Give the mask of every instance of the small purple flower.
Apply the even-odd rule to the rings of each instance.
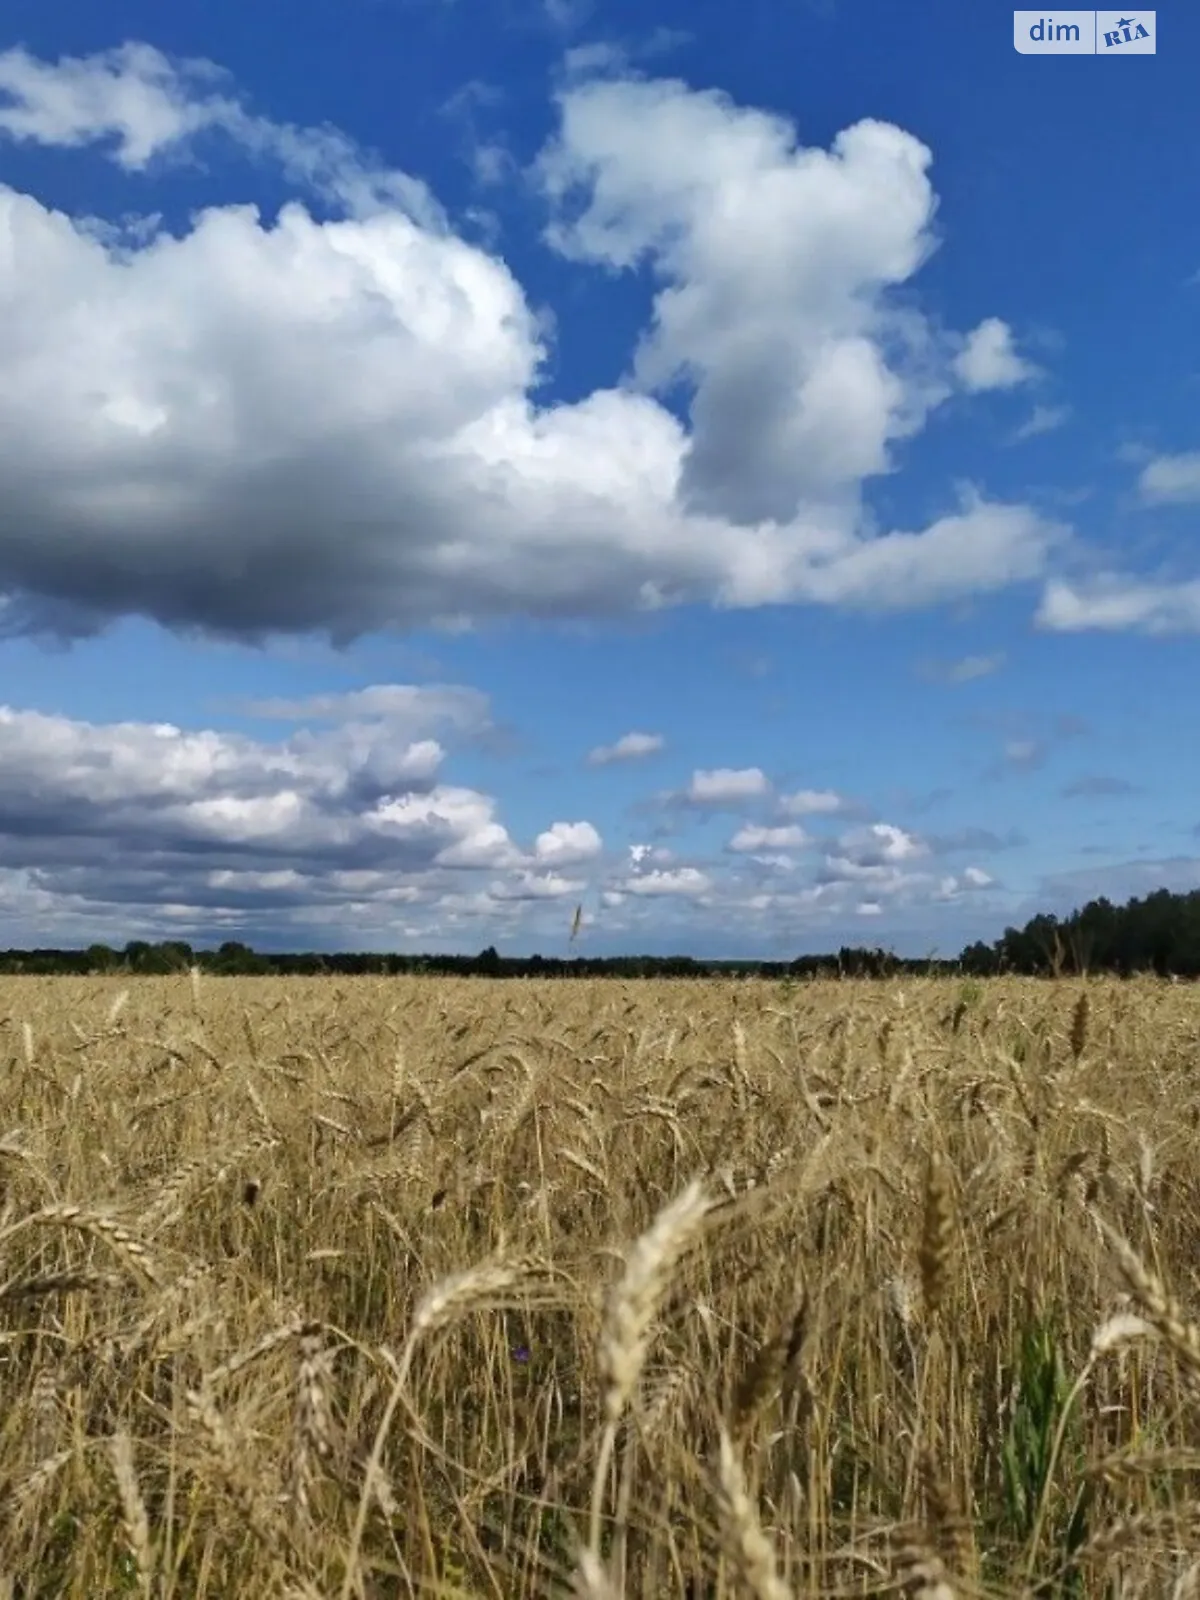
[[[519,1363],[524,1364],[528,1363],[530,1359],[530,1351],[528,1347],[524,1345],[519,1345],[512,1348],[511,1354],[514,1360]]]

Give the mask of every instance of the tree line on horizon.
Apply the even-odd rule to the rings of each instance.
[[[976,941],[954,958],[903,958],[881,948],[843,946],[836,954],[804,955],[790,961],[702,959],[683,955],[555,956],[503,957],[491,945],[477,955],[335,952],[263,953],[240,941],[226,941],[214,950],[196,950],[186,941],[129,941],[120,949],[99,942],[79,951],[47,948],[0,951],[0,972],[7,974],[164,975],[194,968],[215,975],[469,975],[493,977],[689,977],[734,976],[780,979],[818,977],[884,978],[898,975],[1051,976],[1104,973],[1128,977],[1138,973],[1193,979],[1200,976],[1200,889],[1178,894],[1162,889],[1118,906],[1102,896],[1062,919],[1043,912],[1020,929],[1010,927],[992,944]]]

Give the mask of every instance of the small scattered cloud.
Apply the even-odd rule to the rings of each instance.
[[[927,840],[931,852],[939,856],[958,854],[985,854],[1024,847],[1029,843],[1028,837],[1015,828],[1002,833],[979,827],[967,827],[950,833],[928,835]]]
[[[1092,729],[1087,721],[1073,712],[1018,714],[1006,711],[984,711],[963,719],[968,723],[985,728],[1001,730],[1005,734],[995,761],[985,769],[984,776],[993,779],[1024,772],[1031,772],[1043,766],[1053,750],[1066,743],[1089,735]]]
[[[1170,504],[1194,504],[1200,502],[1200,450],[1174,455],[1162,455],[1148,461],[1143,467],[1138,480],[1138,488],[1142,501],[1147,505]]]
[[[1141,440],[1126,438],[1117,443],[1114,453],[1116,458],[1126,464],[1141,466],[1154,459],[1157,453],[1153,446]]]
[[[575,32],[587,22],[593,11],[593,0],[542,0],[543,10],[546,18],[554,28],[564,33]]]
[[[659,753],[664,747],[665,741],[662,735],[635,731],[623,735],[611,745],[595,747],[587,757],[588,764],[596,767],[637,760]]]
[[[1080,776],[1064,785],[1060,792],[1064,798],[1108,797],[1128,796],[1140,792],[1139,787],[1123,778],[1113,776],[1092,774]]]
[[[519,172],[519,164],[516,158],[506,146],[495,140],[474,142],[469,148],[469,164],[477,183],[482,187],[493,187],[512,180]],[[474,213],[488,233],[494,233],[493,219],[480,213]]]
[[[961,894],[975,892],[992,887],[996,881],[986,871],[974,866],[968,866],[961,875],[947,875],[940,880],[934,895],[935,899],[943,902],[956,900]]]
[[[997,673],[1005,663],[1006,655],[1003,651],[990,654],[969,655],[951,662],[923,662],[918,669],[919,674],[928,681],[953,685],[963,684]]]
[[[484,80],[471,78],[447,98],[440,108],[441,115],[459,132],[462,157],[481,186],[489,187],[513,178],[519,173],[519,163],[509,148],[494,134],[485,135],[480,128],[484,118],[505,103],[505,90]]]
[[[762,680],[771,675],[774,670],[774,663],[768,655],[752,652],[739,652],[732,657],[733,669],[739,676],[753,680]]]
[[[728,850],[738,853],[750,853],[764,851],[776,851],[802,848],[810,842],[808,834],[797,824],[775,827],[746,824],[730,840]]]
[[[634,869],[638,869],[647,861],[652,866],[671,866],[675,860],[675,853],[665,846],[654,846],[647,843],[637,843],[628,846],[629,861]]]
[[[1011,437],[1011,442],[1015,443],[1058,430],[1068,422],[1072,414],[1072,408],[1067,405],[1052,405],[1036,404],[1027,419],[1015,429]]]
[[[917,836],[898,826],[880,822],[842,834],[837,841],[839,856],[860,866],[888,865],[913,860],[928,854],[928,845]]]
[[[775,805],[780,815],[794,817],[817,815],[831,815],[845,809],[846,802],[839,794],[830,790],[801,789],[796,791],[779,795]]]
[[[895,811],[903,810],[909,816],[927,815],[953,797],[954,790],[946,786],[936,786],[928,790],[916,791],[902,787],[890,788],[883,793],[881,800],[884,809]]]
[[[1007,740],[1003,746],[1001,763],[1007,770],[1030,771],[1042,765],[1046,756],[1046,746],[1041,740],[1030,738]]]
[[[674,797],[678,801],[698,808],[715,810],[735,808],[747,801],[764,798],[770,794],[772,786],[765,773],[758,766],[742,769],[724,768],[694,771],[686,790]]]
[[[630,65],[629,57],[625,48],[613,42],[601,41],[592,41],[585,44],[573,46],[565,51],[562,62],[562,72],[564,80],[569,83],[606,75],[616,76],[627,72]]]
[[[911,881],[911,867],[929,854],[928,845],[915,835],[893,824],[877,823],[842,834],[826,854],[820,880],[827,884],[870,884],[876,896],[901,893]]]
[[[277,698],[251,699],[234,702],[245,715],[263,720],[344,723],[362,720],[385,721],[393,728],[426,729],[448,724],[461,731],[480,731],[490,726],[488,697],[475,689],[450,685],[412,685],[378,684],[355,690],[314,695],[298,699]]]
[[[489,885],[489,896],[496,901],[528,901],[555,900],[582,893],[587,887],[587,881],[582,879],[571,879],[552,872],[542,873],[521,872],[509,880],[498,880]]]
[[[654,870],[623,879],[618,892],[641,897],[679,896],[692,897],[706,895],[712,887],[711,879],[704,872],[689,866],[671,870]]]
[[[602,837],[590,822],[582,821],[573,823],[557,822],[536,838],[534,852],[536,859],[540,862],[555,866],[571,865],[594,859],[601,854],[603,847]]]
[[[1034,623],[1042,630],[1056,632],[1138,632],[1153,635],[1200,632],[1200,578],[1176,583],[1150,581],[1106,571],[1083,583],[1075,584],[1060,578],[1046,583]]]
[[[692,42],[695,36],[687,30],[664,27],[659,27],[636,39],[593,41],[571,47],[565,51],[562,63],[562,75],[565,82],[577,81],[604,76],[615,77],[634,75],[640,64],[672,52]]]
[[[955,373],[962,387],[971,393],[1012,388],[1029,381],[1039,375],[1039,368],[1017,355],[1011,328],[1000,317],[985,318],[968,336],[953,363]]]

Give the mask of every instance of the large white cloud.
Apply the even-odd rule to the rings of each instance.
[[[790,122],[735,106],[723,94],[694,92],[681,82],[600,81],[576,86],[561,96],[562,131],[541,162],[546,188],[567,207],[549,236],[565,254],[623,269],[648,261],[660,281],[652,325],[637,354],[637,376],[656,387],[684,379],[694,386],[692,444],[683,469],[682,494],[699,510],[745,522],[792,519],[801,504],[834,508],[853,498],[863,477],[888,469],[888,444],[916,429],[942,391],[922,364],[928,341],[924,325],[889,314],[884,291],[910,278],[932,248],[933,192],[926,173],[932,156],[921,143],[892,125],[864,120],[839,134],[830,152],[798,147]]]
[[[650,262],[661,283],[633,385],[595,392],[572,405],[536,402],[547,353],[545,324],[502,259],[456,236],[420,183],[361,153],[342,135],[281,125],[246,111],[230,83],[201,62],[177,66],[143,45],[105,55],[47,64],[17,50],[0,56],[0,136],[66,147],[96,142],[134,173],[218,135],[282,170],[343,215],[322,222],[296,201],[270,219],[238,203],[206,210],[185,229],[102,227],[0,186],[0,496],[0,624],[79,635],[128,613],[253,639],[275,630],[326,630],[339,641],[369,630],[505,615],[604,614],[692,601],[745,606],[783,600],[895,608],[1003,586],[1039,573],[1060,532],[1027,508],[972,500],[925,531],[873,536],[861,512],[861,488],[949,389],[950,353],[917,313],[892,307],[888,291],[911,278],[930,248],[929,151],[898,128],[866,121],[844,131],[829,152],[798,147],[789,124],[674,83],[577,83],[561,97],[561,130],[541,167],[547,190],[575,207],[559,217],[555,239],[581,259]],[[678,376],[693,389],[688,426],[644,390]]]

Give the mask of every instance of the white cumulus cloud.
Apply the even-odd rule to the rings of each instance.
[[[990,317],[983,320],[968,336],[954,363],[956,374],[965,389],[971,392],[1012,388],[1038,375],[1038,368],[1018,355],[1010,327],[1000,318]]]
[[[1141,497],[1147,504],[1192,504],[1200,502],[1200,451],[1174,455],[1164,455],[1151,460],[1143,467],[1138,480]]]
[[[798,816],[828,814],[835,813],[843,808],[844,802],[835,791],[802,789],[792,793],[780,795],[777,802],[779,813],[790,816]]]
[[[616,892],[641,897],[680,896],[698,896],[706,894],[712,886],[710,877],[698,869],[689,866],[670,870],[654,870],[624,879]]]
[[[981,890],[991,886],[994,881],[990,875],[981,869],[971,866],[965,869],[960,876],[946,875],[939,882],[933,896],[934,899],[943,902],[956,900],[964,893]]]
[[[565,255],[621,269],[649,262],[661,282],[652,324],[637,353],[637,374],[647,384],[664,387],[681,377],[693,385],[693,445],[683,469],[683,496],[698,510],[744,522],[792,517],[800,503],[833,504],[855,494],[862,478],[887,469],[889,444],[914,432],[943,391],[926,368],[927,329],[890,313],[886,291],[911,277],[930,252],[934,195],[927,176],[931,153],[918,140],[889,124],[864,120],[838,134],[829,152],[799,147],[790,122],[736,106],[718,92],[694,92],[678,81],[600,81],[576,86],[561,96],[562,130],[541,163],[546,188],[564,208],[549,237]]]
[[[689,804],[716,809],[737,805],[747,800],[760,798],[770,793],[770,781],[759,767],[741,769],[720,768],[708,770],[698,769],[694,772],[683,797]]]
[[[468,691],[381,685],[367,691],[313,698],[328,726],[300,726],[278,741],[163,723],[93,723],[0,705],[0,924],[17,943],[47,936],[112,939],[115,930],[134,928],[209,938],[220,929],[241,928],[277,943],[291,931],[298,944],[356,941],[365,931],[379,940],[446,938],[463,919],[486,920],[489,905],[551,900],[583,892],[589,879],[562,870],[592,862],[603,851],[600,835],[589,822],[553,822],[526,851],[510,835],[493,796],[445,779],[448,750],[434,738],[403,738],[457,710],[469,729],[488,702]],[[274,714],[293,718],[306,703],[273,702]]]
[[[800,825],[789,825],[773,827],[748,824],[739,829],[730,840],[729,849],[734,852],[747,853],[765,850],[772,851],[801,848],[809,842],[809,837]]]
[[[493,884],[490,891],[493,898],[499,900],[553,900],[580,893],[587,887],[586,880],[568,878],[553,872],[540,873],[522,872],[510,881],[500,881]]]
[[[17,141],[73,148],[100,140],[111,141],[113,158],[129,171],[143,168],[156,153],[190,135],[237,115],[237,102],[212,92],[218,74],[208,64],[184,63],[174,67],[160,52],[144,44],[133,43],[86,58],[64,57],[54,64],[43,62],[19,47],[0,53],[0,91],[7,99],[0,106],[0,129]]]
[[[248,111],[232,83],[207,62],[177,62],[137,43],[105,54],[48,62],[17,49],[0,55],[0,137],[62,147],[94,144],[150,185],[157,161],[187,154],[217,136],[340,213],[321,221],[297,198],[269,217],[244,204],[211,205],[175,234],[148,220],[131,229],[66,214],[0,185],[0,497],[0,584],[4,629],[82,636],[130,614],[252,641],[280,632],[324,631],[340,644],[368,631],[512,616],[600,616],[686,603],[750,606],[788,600],[869,608],[917,606],[1038,576],[1061,533],[1030,508],[973,499],[924,530],[877,533],[862,513],[863,482],[895,466],[895,451],[950,389],[949,359],[926,317],[893,301],[931,249],[930,151],[900,128],[867,120],[841,132],[828,150],[801,147],[789,123],[675,82],[574,80],[559,98],[559,127],[539,170],[557,210],[552,241],[579,262],[649,266],[659,287],[630,382],[557,405],[537,398],[550,351],[546,324],[503,259],[457,236],[421,183],[363,152],[336,130],[295,128]],[[691,391],[684,421],[655,397],[682,376]]]
[[[664,748],[665,741],[662,735],[633,731],[621,736],[611,745],[595,747],[589,754],[588,762],[595,767],[639,759],[659,752]]]
[[[572,822],[557,822],[535,839],[535,854],[537,861],[556,866],[564,866],[591,860],[600,854],[603,848],[601,836],[589,821]]]
[[[1200,632],[1200,578],[1178,583],[1153,582],[1114,573],[1103,573],[1080,585],[1057,579],[1046,584],[1035,620],[1038,626],[1049,631],[1066,632],[1103,631],[1133,631],[1155,634]]]
[[[914,860],[929,853],[927,845],[915,835],[893,824],[875,823],[862,828],[849,831],[840,836],[837,843],[839,857],[861,867],[872,867],[896,864]]]
[[[141,172],[156,158],[183,157],[198,135],[222,135],[253,156],[271,159],[292,180],[356,213],[399,206],[436,228],[444,223],[443,213],[422,182],[374,161],[343,134],[330,127],[300,128],[252,114],[245,108],[227,73],[205,59],[172,60],[151,45],[134,41],[84,57],[63,57],[51,64],[18,47],[0,53],[0,132],[17,141],[70,149],[100,142],[125,171]]]
[[[1011,437],[1014,443],[1055,431],[1066,424],[1071,418],[1071,407],[1064,405],[1052,405],[1035,404],[1028,418],[1015,429]]]

